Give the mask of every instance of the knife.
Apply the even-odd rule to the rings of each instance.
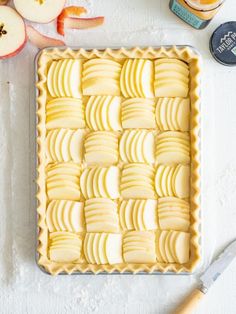
[[[208,291],[212,285],[224,271],[229,265],[236,256],[236,240],[230,243],[225,249],[217,258],[206,270],[200,278],[201,284],[198,288],[193,291],[174,313],[175,314],[190,314],[195,308],[199,302]]]

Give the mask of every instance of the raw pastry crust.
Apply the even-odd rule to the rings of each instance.
[[[200,56],[190,47],[163,47],[157,48],[150,47],[144,48],[137,47],[128,49],[124,48],[118,49],[111,49],[109,48],[101,50],[96,49],[88,50],[82,49],[74,50],[70,48],[60,49],[56,48],[50,49],[45,49],[40,52],[37,59],[37,81],[36,85],[37,89],[37,151],[38,162],[37,167],[37,192],[38,234],[37,261],[39,266],[45,271],[53,275],[61,273],[71,274],[75,272],[80,273],[91,272],[97,274],[102,272],[107,273],[117,272],[122,273],[128,272],[135,273],[143,272],[148,273],[164,273],[168,272],[179,273],[185,272],[190,273],[195,269],[200,260],[200,237],[199,224],[200,220],[199,216],[200,202],[200,157],[199,142],[200,120]],[[129,264],[99,265],[87,264],[82,256],[80,263],[56,263],[49,260],[48,255],[48,229],[46,223],[46,206],[47,202],[46,189],[46,129],[46,112],[45,112],[47,97],[46,79],[48,66],[48,63],[54,60],[69,58],[89,59],[96,58],[107,58],[115,60],[123,60],[127,58],[144,58],[152,60],[158,58],[177,58],[184,61],[189,64],[190,74],[190,96],[191,104],[190,129],[191,151],[191,183],[190,204],[191,212],[190,223],[191,223],[189,231],[191,235],[190,244],[190,260],[185,264],[165,264],[161,263],[149,264]]]

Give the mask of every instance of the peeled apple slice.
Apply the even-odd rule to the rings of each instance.
[[[190,234],[185,232],[175,231],[158,231],[157,233],[156,242],[156,246],[157,258],[158,262],[183,264],[188,262],[189,261],[190,249]]]
[[[109,132],[92,132],[90,133],[89,133],[85,140],[85,161],[89,164],[114,164],[118,162],[118,137]]]
[[[86,233],[84,243],[84,251],[86,259],[89,264],[118,264],[123,262],[122,253],[122,234],[100,233]]]
[[[156,159],[157,163],[162,164],[176,164],[181,163],[185,164],[190,162],[190,139],[188,133],[169,131],[167,132],[160,133],[157,137],[156,144]]]
[[[48,227],[50,232],[61,231],[62,231],[60,226],[64,226],[64,230],[71,232],[80,232],[84,231],[83,205],[83,203],[63,200],[62,201],[56,200],[52,200],[48,205],[47,209],[46,220]],[[61,208],[61,212],[59,216],[59,208]],[[59,224],[57,223],[60,222]]]
[[[101,95],[120,96],[120,89],[119,78],[121,70],[121,65],[116,61],[111,60],[107,59],[92,59],[85,62],[83,66],[83,76],[82,81],[83,91],[83,95]]]
[[[155,75],[154,88],[156,97],[187,97],[189,90],[189,68],[187,64],[180,60],[176,59],[163,58],[155,60]]]
[[[119,216],[121,224],[123,230],[153,230],[157,228],[157,200],[124,200],[120,203],[119,210]]]
[[[119,189],[120,175],[120,171],[118,167],[112,166],[107,168],[100,167],[96,167],[88,168],[84,170],[81,176],[80,183],[81,189],[83,194],[86,199],[91,198],[101,198],[99,197],[106,198],[115,199],[119,198],[120,194]],[[97,176],[97,171],[99,173]]]
[[[50,94],[53,98],[58,97],[56,98],[64,97],[81,98],[82,96],[81,84],[82,76],[82,59],[64,59],[62,60],[54,60],[50,65],[48,70],[47,83],[48,90]],[[64,73],[59,76],[61,66],[63,69]]]
[[[174,166],[159,165],[156,170],[155,179],[155,188],[158,195],[160,197],[175,196],[181,198],[188,198],[190,193],[190,169],[189,165],[183,165],[179,164]]]
[[[154,170],[151,166],[144,164],[137,164],[133,163],[133,164],[124,165],[121,178],[121,194],[123,198],[127,199],[131,198],[136,199],[145,199],[149,198],[154,200],[156,197],[154,189]]]
[[[117,204],[111,200],[109,199],[98,198],[94,198],[94,199],[87,200],[85,203],[85,216],[87,232],[110,232],[112,233],[119,232],[119,223],[117,211]]]
[[[170,202],[168,197],[164,198],[162,198],[158,200],[158,218],[159,224],[161,229],[168,230],[188,231],[188,230],[190,223],[190,212],[189,203],[183,200],[173,197]],[[183,203],[184,205],[186,207],[183,207]]]
[[[158,98],[156,108],[156,117],[157,127],[162,131],[166,131],[171,130],[176,131],[180,131],[184,132],[189,130],[190,106],[190,98],[170,98],[164,97],[166,98]]]
[[[95,131],[99,130],[102,131],[118,131],[122,130],[121,121],[121,98],[116,96],[91,96],[87,103],[85,112],[86,118],[87,123],[89,128]]]
[[[119,190],[120,176],[120,171],[118,167],[112,166],[111,167],[107,169],[105,176],[105,187],[108,194],[111,199],[115,199],[119,198],[120,194]]]
[[[140,98],[131,98],[133,99],[128,99],[122,102],[122,124],[123,128],[127,129],[132,128],[145,128],[149,129],[154,128],[156,127],[155,116],[155,104],[154,100],[150,99]]]
[[[47,180],[46,184],[47,188],[47,194],[49,199],[61,200],[65,199],[72,200],[76,201],[80,199],[80,187],[79,182],[80,172],[80,168],[78,165],[69,163],[60,163],[58,164],[54,164],[47,169]]]
[[[153,86],[154,72],[153,63],[151,60],[135,59],[126,59],[122,67],[120,79],[120,83],[122,95],[126,98],[142,97],[145,98],[153,98],[154,94],[153,90]]]
[[[154,161],[154,134],[146,130],[129,130],[131,131],[125,130],[127,131],[124,131],[121,137],[119,149],[120,150],[120,154],[122,161],[131,163],[134,162],[140,162],[153,163]]]
[[[55,129],[48,132],[46,140],[47,146],[47,156],[48,162],[64,162],[73,161],[78,163],[82,161],[83,150],[84,132],[83,130],[79,130],[61,129]]]
[[[56,232],[50,234],[49,249],[49,257],[52,261],[60,263],[64,263],[77,261],[80,257],[81,256],[82,244],[82,240],[77,234],[68,232]]]
[[[156,262],[155,245],[155,237],[154,233],[146,231],[130,231],[124,235],[123,249],[123,253],[124,259],[126,263],[154,263]]]

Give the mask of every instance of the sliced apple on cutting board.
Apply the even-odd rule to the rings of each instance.
[[[14,4],[16,9],[19,13],[21,16],[30,21],[40,23],[48,23],[54,20],[61,12],[62,11],[65,4],[65,0],[56,0],[58,1],[52,0],[14,0]]]
[[[13,9],[7,6],[0,6],[0,59],[8,58],[14,56],[20,52],[23,48],[25,44],[26,40],[26,35],[25,24],[23,20],[19,14]]]

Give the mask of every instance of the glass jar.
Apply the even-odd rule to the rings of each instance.
[[[170,10],[187,23],[193,27],[197,29],[202,29],[206,27],[221,7],[224,1],[225,0],[171,0],[170,3]]]

